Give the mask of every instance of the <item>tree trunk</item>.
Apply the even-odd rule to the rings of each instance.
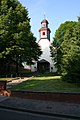
[[[18,63],[18,57],[16,55],[16,77],[20,76],[19,75],[19,73],[18,66],[19,66]]]

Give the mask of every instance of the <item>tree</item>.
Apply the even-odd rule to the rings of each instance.
[[[5,60],[7,64],[9,64],[14,61],[16,64],[16,71],[18,74],[18,65],[25,61],[29,63],[30,60],[30,64],[33,60],[38,60],[39,56],[41,55],[41,51],[40,48],[36,42],[36,38],[33,35],[31,31],[30,20],[30,18],[28,16],[28,10],[24,7],[22,6],[20,2],[17,1],[19,0],[1,0],[0,3],[0,60],[3,59]]]
[[[59,26],[59,28],[56,30],[56,32],[55,32],[55,37],[53,38],[53,42],[51,47],[51,55],[53,59],[57,60],[56,65],[57,66],[58,70],[59,73],[61,73],[61,66],[63,66],[61,65],[61,59],[63,57],[63,51],[62,51],[62,47],[61,44],[65,41],[64,35],[65,36],[65,35],[68,31],[72,35],[74,28],[76,24],[76,22],[73,21],[67,21]],[[55,51],[56,51],[57,55],[55,56],[55,54],[54,54],[54,50],[52,48],[55,48]],[[69,36],[72,37],[72,36]],[[69,40],[70,38],[68,39]],[[66,45],[67,45],[67,44]],[[55,57],[54,57],[55,56]]]
[[[80,83],[80,18],[79,16],[77,24],[74,29],[73,34],[72,36],[69,32],[66,33],[64,42],[62,44],[62,48],[63,56],[61,60],[62,62],[62,69],[61,67],[62,71],[63,79],[65,79],[67,81],[71,82],[75,82]]]

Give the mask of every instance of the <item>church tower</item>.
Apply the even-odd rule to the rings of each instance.
[[[42,55],[41,55],[39,60],[33,65],[35,66],[32,66],[32,71],[43,72],[55,72],[56,69],[55,68],[53,64],[53,62],[51,58],[50,49],[51,42],[50,41],[50,35],[51,31],[48,26],[49,23],[48,22],[45,18],[41,23],[41,28],[39,30],[39,39],[38,44],[41,48],[42,52]]]
[[[38,43],[41,48],[42,52],[42,54],[38,62],[37,63],[37,69],[39,72],[44,71],[45,72],[49,72],[53,71],[53,64],[52,66],[53,63],[50,56],[50,43],[51,45],[50,39],[50,35],[51,31],[48,27],[48,23],[49,24],[47,20],[45,18],[41,23],[41,29],[39,29],[39,35],[40,39],[39,39]]]
[[[51,32],[49,28],[48,29],[48,24],[49,24],[47,20],[45,18],[41,23],[41,29],[39,31],[40,35],[40,39],[48,39],[50,42],[50,32]]]

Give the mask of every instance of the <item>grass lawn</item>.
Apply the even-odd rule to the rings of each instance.
[[[47,92],[80,92],[80,88],[77,84],[67,83],[64,81],[62,81],[60,76],[46,76],[48,77],[44,76],[46,77],[34,77],[30,80],[28,80],[24,82],[19,84],[13,88],[11,89],[14,90],[22,90],[35,91],[39,91],[42,92],[40,91]]]

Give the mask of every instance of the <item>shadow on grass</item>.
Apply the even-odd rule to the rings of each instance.
[[[55,76],[54,79],[51,75],[51,77],[35,77],[32,79],[24,82],[20,84],[19,84],[13,88],[11,89],[14,90],[23,90],[41,92],[80,92],[80,87],[76,86],[76,84],[66,83],[66,82],[61,80],[60,76]]]

